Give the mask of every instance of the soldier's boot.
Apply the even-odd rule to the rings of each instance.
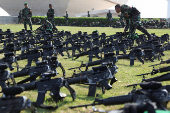
[[[30,30],[32,31],[32,25],[28,25],[30,26]]]
[[[27,31],[27,27],[28,26],[24,25],[25,30]]]
[[[140,26],[139,26],[136,28],[142,32],[147,35],[148,39],[149,40],[147,41],[152,40],[152,36],[151,35],[144,27]]]

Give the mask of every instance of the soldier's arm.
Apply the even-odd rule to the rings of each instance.
[[[29,13],[29,17],[32,17],[32,12],[30,8]]]
[[[53,8],[52,14],[55,14],[55,12]]]
[[[24,14],[24,9],[20,12],[22,12],[21,15],[23,18]]]

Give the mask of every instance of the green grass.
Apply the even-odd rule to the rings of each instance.
[[[118,72],[115,77],[119,80],[117,82],[113,84],[113,88],[112,89],[108,91],[103,95],[102,94],[101,88],[97,88],[96,94],[98,93],[100,94],[100,98],[104,98],[121,95],[125,95],[133,89],[124,87],[125,85],[142,82],[141,81],[142,77],[137,77],[133,75],[135,75],[144,73],[151,72],[152,68],[153,67],[147,67],[150,65],[159,63],[160,61],[157,60],[153,63],[149,61],[145,61],[145,65],[141,64],[137,59],[135,62],[134,66],[129,66],[130,62],[129,60],[120,60],[115,64],[119,67]],[[63,87],[60,91],[67,94],[67,96],[64,101],[57,104],[59,107],[56,111],[46,110],[38,108],[38,113],[42,113],[40,112],[47,113],[67,113],[65,112],[72,113],[88,113],[92,112],[92,108],[91,107],[85,108],[79,108],[71,110],[72,109],[68,109],[68,106],[78,105],[85,104],[89,104],[93,102],[94,101],[94,97],[87,97],[88,91],[88,86],[86,85],[71,85],[76,92],[77,96],[76,100],[72,101],[70,94],[67,89]],[[112,35],[116,32],[121,32],[124,30],[122,29],[114,29],[110,27],[69,27],[59,26],[61,27],[57,27],[60,32],[62,30],[67,31],[71,31],[72,34],[76,33],[79,31],[91,33],[95,30],[98,30],[99,34],[103,33],[104,32],[108,35]],[[65,68],[67,77],[70,77],[73,73],[73,71],[66,70],[72,67],[80,66],[82,60],[84,63],[88,62],[88,58],[85,56],[73,61],[70,59],[63,59],[67,57],[68,56],[64,56],[64,58],[59,55],[58,54],[58,59],[62,64]],[[23,29],[23,25],[0,25],[0,28],[4,31],[9,28],[14,32],[21,31],[19,30]],[[36,101],[37,95],[37,90],[33,90],[35,91],[27,91],[22,93],[21,95],[28,96],[26,97],[32,100],[30,101]],[[159,36],[164,35],[162,34],[168,33],[170,36],[170,30],[168,29],[148,29],[149,33],[154,33]],[[109,110],[118,109],[122,107],[123,107],[123,105],[115,106],[108,106],[98,105],[97,108]],[[166,51],[163,60],[165,60],[169,59],[170,53],[169,51]],[[26,60],[22,60],[24,61],[19,61],[20,67],[22,67],[23,68],[26,64]],[[45,100],[44,104],[55,105],[55,104],[56,103]],[[62,75],[61,69],[57,68],[57,69],[59,73],[58,77],[61,77]],[[19,81],[27,77],[20,77],[22,78],[18,78],[15,80]],[[146,78],[150,78],[162,74],[158,74],[153,76],[150,75]],[[35,29],[40,26],[34,24],[33,29]],[[158,66],[155,68],[159,68],[168,65],[160,65],[162,66]],[[170,84],[170,82],[163,82],[164,85],[169,84]],[[50,97],[47,92],[46,96],[46,100],[49,96]],[[170,104],[168,104],[168,109],[170,109]],[[28,112],[30,111],[26,110],[22,112]],[[139,31],[137,31],[138,34],[142,33]],[[1,53],[0,57],[4,56]],[[94,60],[92,61],[96,60],[98,59],[92,59]]]

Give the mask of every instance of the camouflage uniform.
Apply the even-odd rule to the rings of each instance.
[[[142,26],[140,22],[140,12],[134,7],[130,7],[126,5],[122,5],[121,8],[121,15],[120,17],[125,19],[126,21],[126,25],[125,30],[127,31],[129,27],[129,38],[134,39],[135,35],[135,33],[136,29],[140,30],[142,32],[147,35],[149,40],[151,39],[151,35],[149,34],[145,28],[145,27]]]
[[[111,24],[112,14],[111,13],[107,13],[107,17],[106,15],[108,22],[108,23],[109,28]]]
[[[24,27],[26,31],[27,29],[27,25],[25,24],[29,24],[31,31],[32,29],[32,22],[31,21],[32,13],[30,8],[24,8],[22,11],[22,18],[24,21]]]
[[[52,25],[54,30],[57,30],[56,26],[55,28],[54,17],[55,13],[54,9],[50,8],[48,11],[47,16],[48,21],[51,22]]]
[[[52,22],[51,24],[48,20],[44,20],[45,22],[40,28],[45,30],[49,30],[52,31],[53,27]]]
[[[90,17],[90,14],[88,13],[87,17]]]
[[[68,25],[68,13],[66,13],[65,17],[65,21],[66,23],[64,24]]]
[[[22,23],[22,17],[21,19],[22,15],[22,10],[20,10],[18,18],[18,24]]]
[[[52,31],[53,27],[52,23],[50,23],[47,19],[45,25],[44,23],[46,30],[48,30]]]
[[[41,18],[40,20],[38,17],[37,22],[36,24],[39,25],[41,24]]]

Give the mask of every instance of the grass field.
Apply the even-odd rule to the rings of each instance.
[[[136,60],[134,66],[129,66],[130,62],[129,60],[120,60],[115,64],[119,67],[118,71],[119,72],[115,75],[118,80],[117,82],[113,84],[113,88],[110,90],[106,91],[106,92],[103,96],[102,93],[101,88],[97,88],[96,94],[98,93],[100,94],[99,98],[104,98],[121,95],[125,95],[133,89],[124,87],[126,85],[141,82],[142,78],[143,77],[136,77],[135,75],[144,73],[151,72],[152,68],[153,67],[147,67],[150,65],[159,63],[161,62],[156,59],[154,63],[153,63],[149,61],[145,61],[145,64],[141,64],[138,60]],[[67,89],[63,87],[60,91],[67,94],[67,96],[64,101],[65,102],[60,102],[57,104],[59,107],[56,111],[46,110],[38,108],[38,113],[68,113],[88,113],[92,112],[92,107],[84,108],[80,108],[74,109],[72,110],[67,107],[69,106],[85,104],[89,104],[93,102],[94,101],[94,97],[87,97],[88,90],[88,86],[86,85],[71,85],[76,92],[77,97],[75,101],[72,101],[70,94]],[[117,32],[121,32],[124,30],[122,29],[116,29],[109,27],[68,27],[61,26],[57,27],[60,32],[62,30],[67,31],[71,31],[72,34],[76,33],[79,31],[91,33],[95,30],[98,30],[99,34],[103,33],[104,32],[108,35],[112,35],[116,33]],[[73,61],[70,59],[63,59],[67,57],[68,56],[64,56],[64,58],[59,55],[58,54],[58,59],[62,64],[66,71],[67,78],[68,77],[70,77],[73,73],[73,69],[72,71],[66,70],[72,67],[80,66],[82,60],[84,63],[88,62],[88,58],[85,56]],[[23,29],[23,25],[0,25],[0,28],[4,31],[9,28],[14,32],[21,31],[19,30]],[[170,36],[170,29],[148,29],[149,33],[154,33],[159,36],[164,35],[162,34],[168,33]],[[37,90],[33,90],[35,91],[27,91],[21,94],[21,95],[28,96],[26,97],[32,100],[30,101],[36,101],[37,95]],[[109,110],[118,109],[124,106],[122,105],[112,106],[108,106],[98,105],[97,108],[102,109]],[[169,59],[170,53],[170,51],[165,51],[165,56],[161,58],[163,58],[163,60],[165,60]],[[19,61],[19,64],[22,69],[26,64],[26,60],[22,60],[24,61]],[[45,100],[45,104],[54,105],[55,105],[55,102],[48,102],[50,101]],[[59,75],[56,77],[61,77],[62,75],[61,69],[57,68]],[[17,78],[16,81],[19,81],[27,77],[20,77],[22,78]],[[150,75],[146,78],[150,78],[162,74],[158,74],[153,76]],[[33,28],[34,30],[38,27],[40,26],[34,24]],[[164,85],[169,84],[170,86],[170,82],[163,82]],[[155,68],[159,68],[168,65],[160,65],[162,66],[158,66]],[[50,97],[47,92],[46,97],[46,99]],[[170,104],[168,104],[168,108],[170,111]],[[30,112],[27,110],[21,112],[26,112]],[[139,31],[137,31],[138,34],[142,33]],[[1,54],[0,57],[2,58],[3,54]],[[97,60],[98,59],[93,59],[93,61]]]

